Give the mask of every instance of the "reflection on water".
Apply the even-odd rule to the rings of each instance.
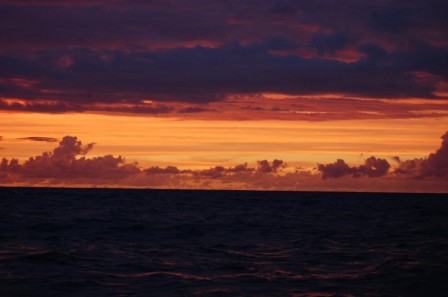
[[[80,295],[117,296],[431,296],[443,296],[447,290],[448,268],[448,199],[439,195],[371,194],[205,191],[100,190],[88,189],[14,189],[2,188],[0,194],[0,296],[76,296]]]

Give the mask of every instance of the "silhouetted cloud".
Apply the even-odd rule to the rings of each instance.
[[[442,142],[440,148],[434,153],[429,154],[428,158],[420,158],[409,160],[402,161],[398,159],[399,167],[395,171],[395,173],[400,174],[413,176],[419,178],[426,178],[430,177],[443,178],[448,178],[448,131],[443,135],[441,136]]]
[[[22,166],[20,165],[18,160],[16,159],[7,160],[6,158],[2,158],[2,160],[0,164],[0,173],[2,173],[2,176],[5,177],[12,173],[13,174],[18,173],[22,168]]]
[[[3,159],[1,164],[1,171],[11,174],[17,174],[26,178],[45,178],[62,179],[85,178],[114,179],[119,179],[128,177],[137,174],[140,170],[135,163],[129,164],[125,162],[124,158],[107,155],[101,157],[87,158],[84,156],[94,147],[94,142],[83,146],[82,142],[73,136],[66,136],[59,142],[59,146],[55,148],[52,152],[44,152],[42,155],[30,158],[21,165],[17,160],[13,159],[10,161]],[[81,154],[82,157],[78,158]]]
[[[140,101],[133,104],[117,104],[119,103],[98,105],[95,101],[90,103],[88,102],[81,103],[73,102],[38,101],[37,102],[24,100],[11,102],[10,100],[4,100],[0,99],[0,110],[6,110],[32,112],[59,113],[72,112],[74,111],[79,112],[90,111],[105,112],[122,113],[145,114],[157,115],[160,114],[167,114],[175,111],[174,107],[169,105],[157,104],[141,104]]]
[[[11,184],[51,186],[56,185],[92,185],[197,189],[243,189],[288,190],[397,191],[448,192],[446,180],[448,176],[448,132],[442,136],[442,144],[438,150],[424,158],[403,161],[397,156],[391,158],[399,164],[393,173],[389,175],[390,165],[385,159],[370,156],[361,165],[349,166],[342,158],[328,164],[318,164],[317,173],[313,170],[300,168],[288,168],[283,160],[259,160],[254,168],[245,163],[228,167],[217,165],[207,169],[180,169],[176,166],[159,167],[152,166],[142,170],[137,163],[128,163],[121,156],[115,157],[111,155],[89,158],[85,156],[94,148],[94,143],[84,144],[75,136],[64,136],[55,149],[21,162],[16,159],[0,159],[0,184],[5,185]]]
[[[168,166],[165,168],[161,168],[157,166],[153,167],[150,167],[144,170],[145,173],[150,174],[179,174],[182,172],[177,167],[173,166]]]
[[[330,178],[337,178],[341,177],[345,175],[349,175],[351,174],[355,176],[356,169],[351,167],[346,164],[344,160],[340,159],[337,159],[337,161],[333,163],[329,164],[318,164],[318,170],[322,172],[322,177],[323,179]]]
[[[176,112],[181,113],[194,113],[207,112],[214,111],[205,108],[199,107],[187,107],[185,108],[180,109]]]
[[[193,173],[194,175],[199,176],[213,178],[218,178],[224,176],[226,173],[226,168],[222,166],[215,166],[215,167],[208,169],[204,170],[196,171]]]
[[[310,46],[314,48],[319,55],[323,55],[328,53],[333,54],[347,46],[349,41],[347,37],[341,33],[327,33],[323,34],[318,34],[314,35],[310,41]]]
[[[256,169],[248,167],[248,164],[246,163],[243,164],[241,164],[234,166],[236,167],[230,167],[226,170],[229,172],[239,173],[242,172],[252,172]]]
[[[365,175],[369,177],[379,177],[387,174],[390,168],[390,164],[385,159],[377,158],[372,156],[366,160],[365,160],[364,164],[359,166],[358,170],[360,174]]]
[[[58,140],[59,139],[48,137],[25,137],[23,138],[17,138],[20,140],[26,140],[42,142],[57,142]]]
[[[282,160],[280,160],[274,159],[271,164],[266,160],[263,160],[257,161],[258,166],[257,168],[257,172],[267,173],[274,172],[274,173],[283,168],[287,167],[287,164]]]
[[[322,179],[333,178],[337,178],[342,177],[346,175],[351,175],[354,177],[359,177],[363,175],[370,177],[378,177],[383,176],[387,174],[390,167],[390,165],[385,159],[377,158],[373,156],[367,159],[366,159],[363,165],[351,167],[347,164],[341,159],[337,159],[337,161],[333,163],[327,164],[318,164],[318,171],[322,172]]]
[[[197,176],[213,178],[220,178],[225,176],[229,174],[232,174],[246,172],[251,173],[255,171],[255,169],[253,168],[248,167],[248,163],[243,163],[245,164],[236,165],[235,167],[231,167],[217,166],[207,169],[204,170],[190,171],[194,176]]]

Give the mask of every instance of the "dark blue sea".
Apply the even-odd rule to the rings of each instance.
[[[84,189],[0,188],[0,296],[358,296],[448,296],[448,197],[442,195],[420,194],[323,193],[311,192],[192,191],[158,190]]]

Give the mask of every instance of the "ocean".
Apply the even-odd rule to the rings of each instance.
[[[0,188],[0,296],[358,296],[448,296],[448,197],[443,195],[425,194],[222,191],[95,189],[20,188]]]

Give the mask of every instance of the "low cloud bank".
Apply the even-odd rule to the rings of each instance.
[[[327,164],[318,164],[316,170],[292,169],[282,160],[259,160],[253,168],[247,163],[226,167],[220,165],[201,170],[181,169],[175,166],[160,167],[154,166],[143,168],[136,162],[128,162],[121,156],[116,157],[108,155],[89,158],[85,156],[95,147],[94,143],[84,144],[74,136],[65,136],[52,151],[45,152],[38,156],[32,157],[22,163],[15,159],[9,160],[5,158],[0,160],[0,184],[35,185],[47,186],[58,185],[75,185],[92,186],[101,185],[119,187],[142,187],[192,189],[255,189],[290,190],[345,190],[374,191],[390,189],[392,191],[427,191],[448,192],[447,180],[448,176],[448,132],[443,135],[441,147],[426,157],[409,160],[402,160],[398,157],[391,158],[397,165],[393,169],[387,160],[373,156],[369,157],[360,165],[349,165],[342,158]]]
[[[140,171],[136,164],[127,164],[122,156],[114,157],[111,155],[106,155],[101,157],[87,158],[85,156],[94,146],[94,142],[83,146],[82,142],[73,136],[65,136],[59,143],[59,145],[51,152],[44,152],[39,156],[31,157],[22,164],[15,159],[10,160],[3,158],[1,162],[0,169],[4,177],[11,174],[27,178],[32,178],[43,179],[47,178],[62,179],[85,178],[120,179],[128,177],[139,173]]]
[[[440,178],[444,179],[448,177],[448,132],[441,136],[442,142],[440,147],[434,153],[430,153],[427,157],[408,160],[403,160],[398,156],[392,157],[392,160],[398,163],[398,167],[389,173],[391,166],[387,160],[379,158],[373,156],[365,160],[364,164],[359,166],[349,166],[344,160],[340,159],[333,163],[325,164],[318,164],[318,171],[321,172],[323,179],[334,178],[338,178],[349,175],[356,177],[366,176],[369,177],[379,177],[387,175],[392,175],[415,179],[436,178]]]
[[[380,177],[385,175],[389,172],[390,165],[385,159],[377,158],[373,156],[364,161],[363,165],[351,167],[345,163],[345,161],[339,158],[336,162],[329,164],[318,164],[318,171],[322,172],[322,179],[331,178],[338,178],[347,175],[351,175],[354,177],[359,177],[363,176],[372,177]]]
[[[396,157],[394,160],[398,162],[399,166],[394,173],[398,175],[410,176],[417,178],[428,178],[432,177],[441,178],[448,178],[448,131],[441,137],[442,141],[440,148],[436,152],[429,154],[429,156],[425,158],[418,158],[410,160],[401,161],[400,157]]]

